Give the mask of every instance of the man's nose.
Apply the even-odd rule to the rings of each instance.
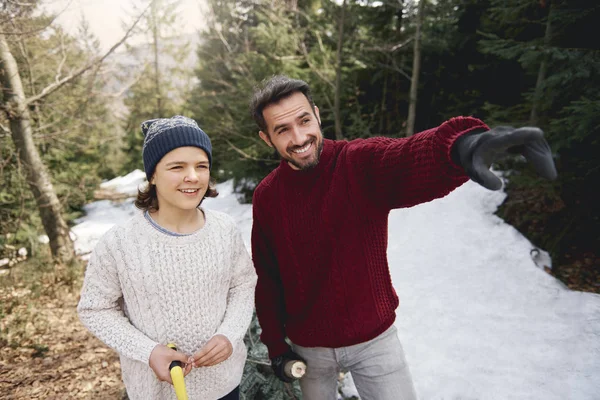
[[[297,146],[299,146],[303,145],[306,140],[306,135],[302,130],[297,127],[292,128],[292,136],[291,134],[292,143]]]

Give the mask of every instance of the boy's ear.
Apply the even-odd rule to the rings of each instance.
[[[273,147],[273,145],[268,134],[267,134],[261,130],[260,132],[259,130],[259,135],[264,142],[270,147]]]

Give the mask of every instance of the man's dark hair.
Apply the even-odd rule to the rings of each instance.
[[[262,87],[256,87],[250,103],[250,107],[251,115],[261,131],[268,133],[266,123],[263,114],[264,108],[281,100],[297,92],[302,93],[307,99],[313,111],[315,106],[312,98],[309,86],[305,81],[291,78],[283,75],[276,75],[262,82]]]

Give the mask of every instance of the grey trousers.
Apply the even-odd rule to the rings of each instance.
[[[293,344],[293,350],[307,360],[307,370],[305,376],[300,380],[300,384],[304,400],[337,400],[337,379],[341,371],[350,371],[361,400],[413,400],[417,399],[409,368],[398,336],[396,327],[392,325],[389,329],[370,341],[346,347],[336,348],[325,348],[303,347]]]

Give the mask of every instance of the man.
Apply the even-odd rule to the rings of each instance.
[[[285,363],[295,359],[306,360],[308,370],[300,382],[304,400],[336,400],[337,376],[341,370],[351,371],[357,390],[363,400],[411,400],[416,398],[411,376],[394,324],[395,310],[399,302],[391,281],[386,255],[388,214],[392,209],[412,206],[445,196],[470,178],[489,189],[496,190],[503,184],[489,169],[490,164],[506,152],[521,152],[542,176],[554,180],[556,173],[550,150],[540,129],[500,127],[491,130],[480,120],[467,117],[454,118],[435,128],[403,139],[381,138],[358,139],[350,142],[325,140],[321,132],[319,109],[313,104],[308,83],[276,75],[255,92],[251,106],[253,116],[260,130],[259,136],[282,157],[282,162],[256,188],[253,200],[252,254],[258,277],[256,292],[256,310],[262,329],[261,339],[268,348],[275,374],[284,381],[290,380],[284,373]]]

